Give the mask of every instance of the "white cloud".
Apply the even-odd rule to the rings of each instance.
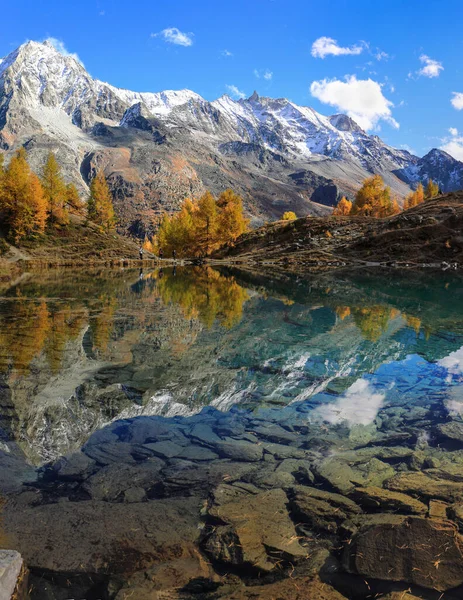
[[[263,78],[268,81],[272,80],[273,76],[273,72],[268,69],[264,70],[262,70],[254,69],[253,73],[257,79]]]
[[[228,90],[231,96],[235,98],[242,99],[246,97],[246,93],[240,90],[237,86],[233,85],[225,85]]]
[[[82,61],[76,53],[72,53],[67,50],[63,41],[53,37],[48,37],[45,41],[51,44],[60,54],[74,58],[77,62],[84,66]]]
[[[463,161],[463,137],[459,135],[457,128],[451,127],[449,131],[451,137],[446,137],[441,140],[442,144],[440,148],[458,160]],[[443,359],[438,363],[443,366],[447,366],[444,361],[450,359],[447,356],[447,359]]]
[[[444,367],[447,371],[449,376],[456,375],[454,376],[463,375],[463,346],[460,349],[450,353],[449,355],[437,361],[437,365]],[[459,139],[463,141],[463,137]]]
[[[358,55],[362,53],[365,45],[356,45],[349,47],[343,47],[339,46],[337,40],[329,37],[320,37],[313,43],[311,51],[312,56],[318,58],[324,58],[329,55],[337,56],[344,55]]]
[[[457,110],[462,110],[463,108],[463,93],[459,92],[453,92],[453,96],[451,99],[451,103],[453,107]]]
[[[418,75],[424,76],[430,78],[438,77],[440,73],[444,68],[441,63],[433,59],[426,55],[421,55],[420,60],[424,66],[418,71]]]
[[[378,50],[374,56],[375,56],[376,60],[380,61],[383,60],[387,60],[390,58],[388,54],[386,52]]]
[[[223,55],[221,56],[228,57],[233,57],[233,53],[226,49],[224,50],[223,50],[221,54]]]
[[[386,395],[384,392],[377,392],[374,390],[373,383],[365,379],[359,379],[348,388],[344,393],[336,402],[324,404],[316,408],[310,416],[311,420],[321,420],[333,424],[345,422],[350,426],[357,425],[369,425],[375,420],[384,402]]]
[[[383,95],[381,85],[372,79],[358,80],[355,75],[345,76],[345,82],[337,79],[316,81],[312,82],[310,89],[312,95],[323,103],[333,106],[342,111],[352,118],[363,128],[367,130],[377,128],[379,121],[384,120],[397,129],[399,125],[392,116],[391,109],[394,105]]]
[[[152,33],[150,37],[162,37],[166,42],[187,47],[193,45],[193,33],[187,33],[181,32],[177,27],[170,27],[172,28],[167,28],[158,33]]]

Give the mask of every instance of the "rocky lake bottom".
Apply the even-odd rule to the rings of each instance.
[[[0,298],[0,548],[19,550],[29,570],[28,589],[31,600],[112,600],[321,599],[454,600],[463,596],[463,289],[461,275],[446,272],[354,271],[302,276],[189,267],[149,271],[45,271],[24,276]]]

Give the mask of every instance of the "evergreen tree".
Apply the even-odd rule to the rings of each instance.
[[[297,215],[292,211],[287,211],[283,214],[282,219],[282,220],[287,221],[292,221],[297,219]]]
[[[66,185],[61,175],[61,171],[59,165],[53,152],[50,152],[43,169],[41,180],[45,198],[47,203],[50,217],[50,221],[61,225],[69,223],[69,216],[66,207]]]
[[[98,171],[91,183],[90,190],[90,197],[87,204],[88,218],[97,224],[102,226],[109,230],[115,226],[115,217],[111,193],[103,171]]]
[[[335,208],[334,209],[332,214],[336,216],[346,216],[350,214],[352,209],[352,202],[346,199],[346,197],[342,197]]]

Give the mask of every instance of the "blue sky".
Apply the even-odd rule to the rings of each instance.
[[[61,41],[69,52],[76,53],[93,76],[117,86],[140,91],[189,88],[211,101],[224,93],[249,95],[256,89],[261,96],[286,97],[299,104],[308,105],[323,114],[348,112],[372,133],[376,133],[391,145],[408,148],[421,155],[433,147],[443,147],[463,161],[463,37],[462,33],[463,3],[459,0],[237,0],[225,3],[202,0],[139,1],[125,2],[118,0],[35,0],[18,0],[2,6],[2,32],[0,40],[0,56],[4,56],[27,39],[42,40],[51,37]]]

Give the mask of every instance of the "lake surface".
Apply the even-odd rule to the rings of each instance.
[[[0,297],[0,492],[5,500],[0,531],[0,546],[20,550],[31,570],[31,598],[62,600],[66,598],[234,598],[310,597],[362,599],[412,587],[417,598],[461,598],[463,573],[459,531],[463,524],[463,291],[461,276],[453,273],[367,272],[312,274],[304,277],[187,267],[157,271],[43,272],[25,277]],[[301,597],[283,587],[294,579],[309,587],[322,580],[325,591]],[[382,552],[394,558],[379,561]],[[429,526],[440,532],[429,536]]]

